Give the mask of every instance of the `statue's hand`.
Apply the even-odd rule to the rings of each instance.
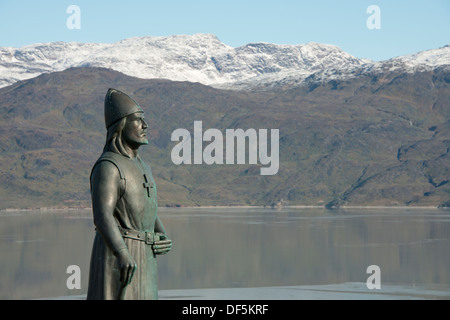
[[[122,250],[118,251],[116,255],[118,260],[120,271],[120,280],[122,284],[123,287],[127,286],[130,283],[137,268],[137,265],[135,261],[126,248]]]
[[[160,240],[154,242],[153,247],[153,252],[158,255],[166,254],[171,250],[172,246],[172,240],[171,240],[166,236],[168,235],[161,235],[160,238]]]

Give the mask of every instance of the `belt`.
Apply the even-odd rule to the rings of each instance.
[[[118,227],[121,234],[124,238],[129,238],[134,240],[143,241],[148,245],[153,245],[155,241],[161,240],[160,239],[160,235],[158,234],[154,234],[149,232],[133,230],[134,229],[128,229],[120,227]]]

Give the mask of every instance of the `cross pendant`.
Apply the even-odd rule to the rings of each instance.
[[[147,178],[146,174],[143,175],[145,182],[143,183],[143,187],[147,189],[147,196],[150,197],[150,188],[153,188],[153,186],[150,186],[150,185]]]

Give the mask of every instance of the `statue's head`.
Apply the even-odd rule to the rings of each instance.
[[[107,130],[107,137],[104,151],[112,151],[130,157],[124,145],[136,150],[142,145],[148,144],[147,133],[148,126],[145,120],[144,113],[142,109],[134,100],[124,93],[115,89],[109,89],[105,97],[104,111],[105,113],[105,123]]]

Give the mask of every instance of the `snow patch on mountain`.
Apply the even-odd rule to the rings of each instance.
[[[248,89],[258,87],[268,87],[300,84],[307,79],[328,79],[350,77],[363,72],[403,69],[409,71],[427,70],[444,65],[450,65],[450,46],[426,51],[378,62],[353,57],[336,46],[311,42],[303,45],[283,45],[267,43],[252,43],[235,48],[222,43],[214,34],[196,34],[194,35],[177,35],[165,37],[136,37],[109,44],[58,42],[28,45],[20,48],[0,47],[0,87],[5,87],[18,81],[32,78],[44,73],[60,71],[73,67],[100,67],[113,69],[127,75],[145,79],[153,78],[195,82],[218,87]]]

